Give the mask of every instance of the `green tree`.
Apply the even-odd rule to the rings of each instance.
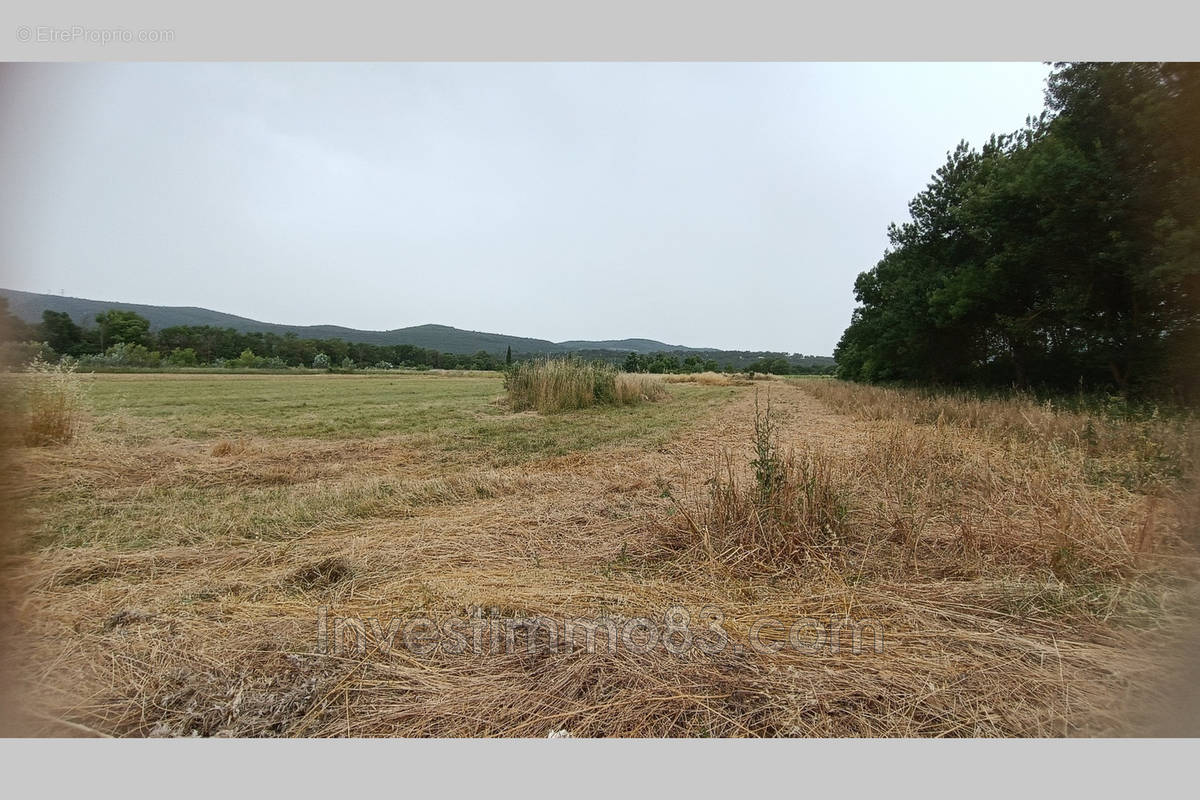
[[[111,309],[96,315],[95,320],[100,333],[100,345],[102,350],[113,344],[125,343],[148,345],[149,321],[135,312],[116,309]]]
[[[67,313],[44,310],[42,314],[41,333],[41,339],[46,342],[57,352],[63,354],[77,355],[83,340],[83,334],[82,330]]]
[[[174,366],[196,366],[198,362],[197,355],[194,349],[190,348],[174,348],[168,357],[168,362]]]
[[[252,368],[259,365],[259,358],[252,349],[246,348],[239,354],[238,358],[232,360],[228,362],[228,366],[242,368]]]
[[[961,144],[910,206],[911,221],[889,229],[889,248],[877,265],[855,281],[856,309],[835,353],[839,374],[851,379],[1048,386],[1066,390],[1083,384],[1129,392],[1195,392],[1196,371],[1183,354],[1194,351],[1200,319],[1200,162],[1195,146],[1200,137],[1200,69],[1195,65],[1147,64],[1059,64],[1048,81],[1046,112],[1013,134],[993,137],[978,151]]]

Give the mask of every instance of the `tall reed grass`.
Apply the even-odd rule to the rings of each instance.
[[[596,405],[627,405],[664,399],[668,394],[661,380],[651,376],[620,373],[611,365],[600,361],[584,361],[572,358],[560,359],[543,358],[514,364],[505,375],[505,386],[511,406],[516,411],[534,409],[544,414],[584,408]]]

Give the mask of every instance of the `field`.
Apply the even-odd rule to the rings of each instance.
[[[1174,732],[1187,694],[1182,669],[1193,657],[1196,576],[1195,425],[1181,415],[1052,409],[1027,399],[983,401],[814,380],[672,380],[667,400],[545,414],[511,411],[495,373],[370,375],[84,375],[87,413],[70,444],[29,448],[6,438],[4,505],[12,525],[4,556],[6,659],[22,704],[13,724],[32,735],[189,736],[1052,736]],[[581,618],[635,632],[615,648],[576,646],[564,622]]]

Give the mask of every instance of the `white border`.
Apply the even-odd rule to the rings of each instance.
[[[1137,3],[1019,0],[988,4],[945,0],[875,3],[807,3],[778,0],[603,0],[454,0],[378,3],[349,0],[314,7],[294,2],[211,2],[177,5],[148,0],[117,0],[100,4],[83,0],[5,3],[0,13],[0,60],[137,60],[1035,60],[1188,60],[1200,57],[1196,6],[1163,0],[1143,0]],[[44,27],[173,31],[171,43],[19,42],[18,30]]]

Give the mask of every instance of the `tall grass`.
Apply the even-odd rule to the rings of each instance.
[[[614,397],[617,404],[624,405],[630,405],[645,401],[657,401],[665,399],[670,396],[664,383],[659,376],[645,374],[623,373],[616,374],[614,389]]]
[[[668,486],[665,495],[675,508],[658,527],[657,552],[673,560],[704,562],[729,576],[811,574],[816,565],[827,564],[856,579],[914,580],[918,577],[1048,581],[1062,588],[1061,601],[1088,615],[1115,614],[1117,597],[1139,581],[1149,581],[1189,552],[1187,526],[1196,516],[1174,491],[1157,496],[1110,483],[1097,485],[1087,461],[1069,455],[1060,445],[1017,437],[1000,444],[995,431],[1007,429],[1012,402],[985,401],[975,426],[914,424],[900,413],[866,431],[860,447],[848,451],[817,442],[783,450],[773,408],[755,406],[751,457],[743,462],[725,449],[705,474],[704,488],[676,496]],[[849,391],[864,393],[857,401],[875,405],[872,387],[848,386]]]
[[[28,411],[28,424],[24,436],[25,443],[29,446],[42,446],[68,444],[77,434],[81,425],[84,407],[84,394],[80,376],[76,373],[74,364],[50,364],[36,358],[28,367],[28,382],[26,392]]]
[[[589,362],[571,358],[563,359],[543,358],[517,363],[505,375],[505,385],[512,408],[517,411],[533,409],[543,413],[551,413],[607,404],[626,405],[662,399],[668,395],[661,381],[650,376],[619,373],[612,365],[599,361]]]
[[[1154,407],[1140,408],[1122,402],[1040,401],[1028,394],[985,398],[966,392],[872,386],[833,380],[805,382],[804,389],[834,409],[870,421],[890,420],[970,430],[998,440],[1019,441],[1086,457],[1096,477],[1121,482],[1130,488],[1146,490],[1171,483],[1188,470],[1196,427],[1187,414],[1165,413]]]

